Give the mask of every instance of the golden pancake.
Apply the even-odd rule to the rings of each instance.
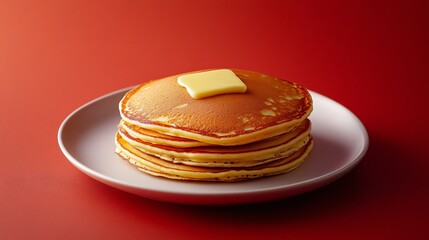
[[[312,109],[312,100],[308,91],[303,87],[294,83],[256,72],[240,70],[232,70],[247,86],[247,92],[243,94],[225,94],[197,100],[192,98],[177,82],[177,78],[182,74],[161,79],[143,84],[128,92],[121,101],[119,107],[121,116],[126,122],[139,127],[165,134],[217,145],[239,145],[272,137],[287,132],[307,118]]]
[[[200,181],[224,181],[228,182],[245,180],[284,173],[293,170],[303,162],[311,150],[313,145],[311,134],[311,123],[308,117],[312,110],[312,100],[308,91],[301,85],[256,72],[241,70],[228,70],[205,71],[181,74],[145,83],[127,92],[118,105],[122,119],[115,137],[116,153],[142,171],[152,175],[173,179]],[[232,93],[230,86],[237,88],[240,93]],[[221,75],[214,76],[213,72]]]
[[[257,166],[237,168],[216,168],[189,166],[181,164],[175,164],[158,158],[140,151],[123,139],[118,133],[116,138],[117,152],[123,159],[127,160],[132,164],[138,167],[138,169],[151,175],[174,179],[200,181],[220,181],[229,182],[253,179],[257,178],[285,173],[297,168],[301,164],[311,151],[313,144],[312,138],[307,144],[296,151],[291,156]]]
[[[125,130],[120,127],[119,135],[136,148],[144,152],[175,163],[182,163],[187,165],[219,167],[231,167],[252,166],[264,163],[288,156],[308,142],[310,137],[310,122],[307,118],[302,124],[292,131],[266,140],[250,143],[245,145],[231,146],[213,146],[186,148],[177,148],[146,142],[139,139],[132,138]]]
[[[207,143],[199,142],[194,140],[188,139],[167,135],[157,132],[139,127],[126,122],[121,120],[119,127],[122,131],[127,133],[133,138],[138,139],[145,142],[149,142],[154,144],[158,144],[168,146],[184,148],[192,147],[205,146],[212,145]]]

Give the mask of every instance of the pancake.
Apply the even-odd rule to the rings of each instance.
[[[307,118],[302,124],[292,131],[266,140],[250,143],[245,145],[231,146],[212,146],[188,148],[178,148],[150,143],[132,137],[123,129],[119,126],[119,134],[128,142],[141,151],[171,162],[197,166],[226,167],[234,167],[256,165],[282,158],[292,154],[295,150],[300,148],[309,141],[310,126],[310,122]]]
[[[168,146],[184,148],[192,147],[205,146],[212,145],[207,143],[199,142],[194,140],[167,135],[157,132],[139,127],[126,122],[121,120],[119,127],[122,131],[127,133],[132,137],[141,141]]]
[[[312,100],[308,91],[300,85],[256,72],[240,70],[232,70],[246,84],[248,89],[245,94],[225,94],[197,100],[192,98],[177,82],[177,78],[185,74],[172,76],[143,84],[128,92],[121,101],[119,107],[121,116],[126,122],[139,127],[168,135],[180,137],[206,143],[220,145],[239,145],[272,137],[289,131],[309,116],[312,109]]]
[[[245,70],[226,70],[245,84],[245,92],[237,93],[230,92],[198,99],[194,99],[183,86],[178,84],[178,79],[197,73],[203,73],[211,70],[205,70],[168,77],[144,83],[127,92],[119,103],[119,110],[121,117],[115,137],[116,153],[142,171],[151,175],[174,179],[200,181],[223,181],[228,182],[246,180],[289,172],[299,166],[307,157],[313,146],[313,140],[311,134],[311,123],[308,117],[312,110],[312,97],[305,88],[297,84],[264,74]],[[220,78],[213,78],[209,81],[215,81]],[[197,74],[199,83],[201,74]]]
[[[177,164],[162,160],[158,158],[140,151],[126,141],[117,133],[116,138],[117,152],[123,159],[127,160],[141,171],[145,172],[151,175],[180,180],[207,181],[213,181],[232,182],[252,179],[285,173],[293,170],[301,165],[312,149],[313,145],[313,141],[312,139],[305,145],[288,157],[256,166],[237,168],[220,168],[200,167]]]

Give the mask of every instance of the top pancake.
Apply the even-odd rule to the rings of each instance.
[[[284,133],[288,131],[308,117],[312,109],[312,100],[308,91],[303,87],[294,83],[256,72],[241,70],[231,70],[247,85],[246,93],[225,94],[197,100],[192,98],[185,89],[177,83],[177,78],[182,74],[148,82],[137,87],[130,91],[124,96],[119,105],[121,116],[125,121],[140,127],[160,132],[164,134],[186,138],[217,145],[232,145],[243,144],[264,139]]]

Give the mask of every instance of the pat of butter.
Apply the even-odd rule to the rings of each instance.
[[[247,91],[247,87],[234,73],[234,72],[228,69],[221,69],[219,70],[213,70],[209,71],[190,74],[183,75],[178,77],[178,84],[183,87],[185,87],[190,96],[195,99],[199,99],[213,96],[222,94],[235,93],[242,93]]]

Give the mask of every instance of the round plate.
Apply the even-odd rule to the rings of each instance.
[[[168,202],[187,204],[212,205],[218,205],[260,202],[282,198],[310,191],[325,185],[339,178],[356,166],[365,153],[368,147],[368,136],[365,128],[358,118],[350,111],[338,103],[322,95],[310,91],[313,98],[314,109],[310,117],[312,124],[312,135],[314,139],[314,148],[304,163],[298,168],[285,174],[248,181],[230,183],[177,181],[151,176],[139,171],[133,166],[115,154],[114,136],[120,119],[118,105],[121,98],[131,88],[126,88],[96,99],[84,105],[69,115],[60,126],[58,134],[58,140],[60,148],[69,161],[82,172],[99,181],[116,188],[148,198]]]

